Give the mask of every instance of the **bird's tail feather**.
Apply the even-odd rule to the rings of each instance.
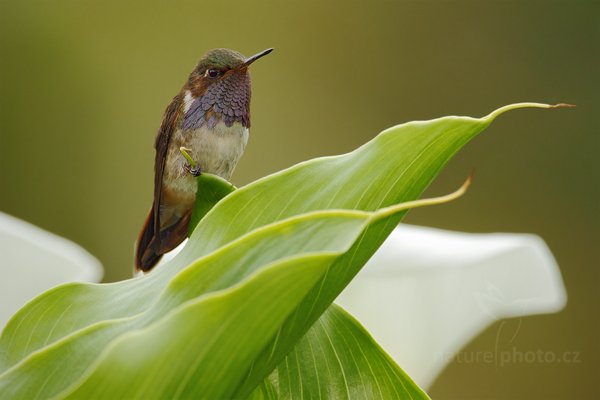
[[[155,214],[153,205],[141,231],[136,245],[135,266],[136,270],[146,272],[151,270],[161,258],[163,254],[177,247],[187,236],[189,223],[191,215],[191,211],[180,217],[171,216],[164,219],[170,223],[165,227],[161,227],[157,235],[155,224]],[[163,215],[161,217],[161,223],[163,220]]]

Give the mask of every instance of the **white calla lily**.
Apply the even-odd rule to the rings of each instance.
[[[74,281],[99,282],[102,276],[102,268],[99,261],[78,245],[66,239],[51,233],[29,223],[1,212],[0,214],[0,330],[14,313],[28,301],[44,291],[59,284]]]
[[[549,249],[538,236],[527,234],[469,234],[415,226],[400,225],[339,297],[336,301],[358,319],[374,338],[421,387],[427,388],[459,350],[487,327],[499,319],[555,312],[563,308],[566,303],[566,293],[558,267]]]

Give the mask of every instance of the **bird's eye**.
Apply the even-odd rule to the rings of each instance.
[[[220,71],[215,69],[211,69],[207,70],[207,75],[212,78],[215,78],[220,75]]]

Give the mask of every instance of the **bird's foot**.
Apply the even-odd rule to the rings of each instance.
[[[201,169],[197,162],[193,168],[189,163],[186,162],[184,166],[184,170],[192,175],[192,176],[197,177],[201,175]]]

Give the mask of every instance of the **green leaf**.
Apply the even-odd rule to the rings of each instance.
[[[172,279],[163,294],[148,310],[133,317],[100,322],[74,333],[35,353],[0,376],[0,397],[32,399],[57,395],[72,385],[74,398],[114,397],[119,393],[127,398],[136,393],[142,397],[187,397],[200,392],[206,398],[228,398],[243,379],[251,363],[306,294],[326,272],[328,268],[356,242],[369,225],[390,217],[410,207],[446,201],[461,194],[463,190],[448,197],[407,203],[371,212],[328,210],[304,214],[257,229],[192,264]],[[164,381],[166,365],[171,376],[181,378]],[[211,375],[206,369],[219,365]],[[153,365],[158,359],[162,368]],[[61,368],[67,359],[68,368]]]
[[[59,397],[80,399],[101,398],[200,398],[209,399],[232,398],[233,389],[243,378],[254,357],[273,335],[278,327],[330,264],[332,258],[325,255],[312,256],[282,262],[265,269],[238,286],[216,292],[187,303],[148,328],[121,336],[109,346],[88,375]]]
[[[525,107],[551,108],[556,107],[535,103],[521,103],[503,107],[480,119],[465,117],[445,117],[429,121],[410,122],[384,131],[371,141],[352,152],[341,156],[313,160],[254,183],[259,187],[263,186],[265,191],[276,185],[268,198],[272,204],[285,205],[260,212],[262,222],[287,216],[298,211],[325,208],[340,208],[370,210],[417,198],[457,151],[486,128],[496,117],[509,110]],[[402,218],[401,214],[372,225],[352,248],[335,262],[321,282],[312,289],[298,308],[282,327],[276,341],[272,342],[255,361],[247,379],[235,393],[235,397],[247,397],[289,352],[302,336],[327,308],[383,242]],[[196,230],[213,228],[212,218],[223,218],[225,214],[235,214],[234,203],[250,203],[246,208],[253,208],[255,203],[246,191],[238,190],[209,213]],[[239,225],[226,230],[206,232],[209,237],[225,241],[236,235],[242,227],[254,227],[257,220],[252,214],[260,211],[255,209],[249,211],[245,209],[236,219]],[[301,182],[302,192],[295,192],[290,183],[298,178]],[[319,183],[314,183],[315,175],[319,175]]]
[[[252,399],[314,399],[318,398],[341,399],[357,398],[362,399],[425,399],[429,398],[395,363],[377,344],[357,321],[337,305],[333,304],[310,329],[265,381],[252,394]]]
[[[185,348],[168,346],[180,332],[188,333],[193,321],[203,321],[209,317],[213,327],[230,319],[231,305],[251,303],[251,293],[244,288],[263,275],[268,276],[276,270],[282,275],[275,280],[283,285],[295,269],[304,267],[311,272],[292,301],[277,300],[278,311],[270,319],[264,316],[265,305],[258,300],[237,316],[236,323],[249,329],[254,319],[263,320],[266,333],[259,338],[251,336],[244,346],[249,350],[233,353],[227,349],[220,353],[214,343],[231,343],[240,337],[226,331],[212,337],[210,331],[180,338],[183,343],[196,346],[196,354],[203,351],[219,363],[232,368],[230,377],[207,392],[246,397],[273,371],[383,241],[403,215],[401,207],[372,214],[367,212],[417,198],[454,153],[491,123],[496,116],[509,109],[528,106],[549,108],[538,104],[522,104],[503,108],[484,118],[448,117],[430,121],[409,123],[386,130],[369,143],[346,155],[312,160],[260,180],[238,190],[223,199],[200,221],[183,251],[172,261],[146,277],[107,285],[71,284],[58,287],[33,300],[14,316],[0,337],[0,383],[0,390],[30,398],[59,392],[71,384],[76,393],[92,393],[88,382],[104,382],[99,390],[108,390],[108,381],[118,384],[117,364],[107,367],[108,360],[121,360],[131,390],[157,390],[150,393],[195,393],[194,380],[176,388],[185,392],[172,392],[177,377],[169,373],[175,365],[194,375],[194,366],[178,361],[182,354],[162,353],[160,347],[186,352]],[[126,361],[119,358],[120,343],[133,343],[131,337],[143,338],[140,356],[127,355],[138,369],[133,377]],[[165,376],[165,382],[148,382],[136,376]],[[279,287],[263,301],[274,301],[281,292]],[[318,263],[335,252],[326,267]],[[173,336],[158,336],[163,328]],[[290,260],[299,260],[299,266],[287,265]],[[277,336],[269,336],[270,329],[278,331]],[[361,210],[365,212],[340,211],[336,209]]]
[[[191,233],[198,223],[218,202],[236,189],[231,183],[216,175],[204,173],[198,177],[198,190],[201,195],[197,196],[197,200],[195,206],[189,225]]]

